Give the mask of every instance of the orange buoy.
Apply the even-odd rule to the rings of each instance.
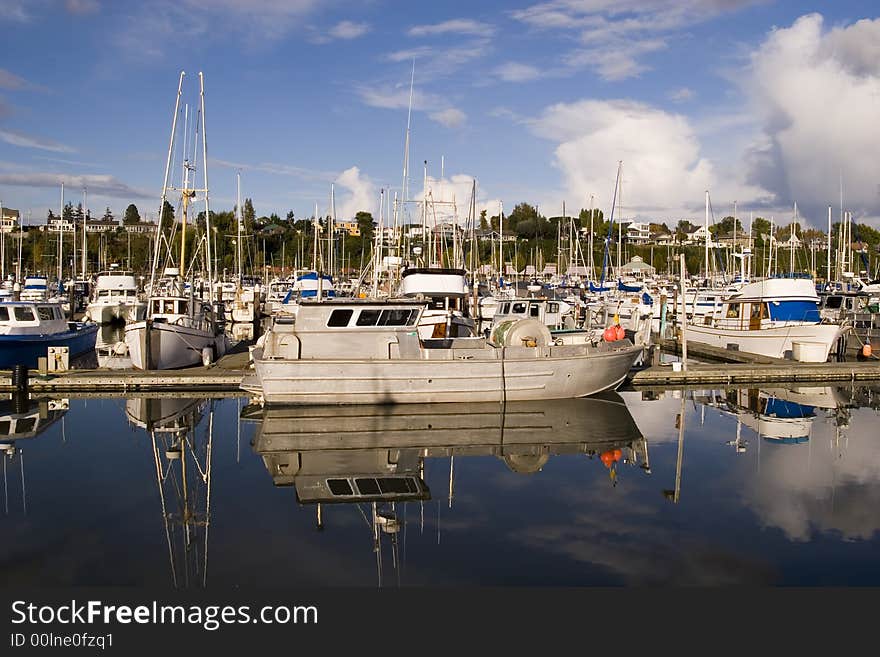
[[[612,342],[617,339],[616,334],[614,327],[607,327],[603,333],[603,339],[607,342]]]
[[[623,329],[623,327],[618,324],[614,327],[616,334],[616,338],[617,340],[621,340],[625,338],[625,329]]]
[[[618,448],[619,449],[614,449],[612,453],[614,461],[616,462],[620,461],[620,460],[622,456],[622,451]]]
[[[870,342],[868,342],[863,345],[862,350],[862,356],[866,358],[870,358],[872,355],[872,347]]]
[[[614,461],[615,461],[613,451],[609,451],[603,452],[600,456],[600,460],[602,461],[606,468],[610,468]]]

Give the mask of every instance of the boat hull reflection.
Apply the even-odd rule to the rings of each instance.
[[[552,455],[615,453],[619,459],[624,448],[631,451],[630,461],[647,460],[647,445],[620,395],[615,393],[605,393],[596,397],[564,400],[511,402],[505,405],[487,403],[380,406],[328,406],[245,409],[242,417],[260,421],[253,445],[277,486],[295,486],[300,503],[326,503],[428,499],[430,493],[423,477],[425,458],[461,456],[497,456],[514,472],[537,473]]]

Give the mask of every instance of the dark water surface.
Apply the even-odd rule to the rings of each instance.
[[[880,392],[862,388],[816,388],[684,391],[684,433],[680,441],[681,392],[608,394],[599,398],[542,403],[333,408],[263,409],[247,406],[248,399],[110,398],[5,401],[0,409],[4,493],[0,510],[0,562],[5,586],[148,585],[207,588],[306,585],[677,585],[681,584],[880,585],[880,429]]]

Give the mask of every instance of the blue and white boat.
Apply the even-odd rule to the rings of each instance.
[[[811,280],[786,278],[755,281],[724,297],[719,311],[687,325],[686,336],[688,340],[726,349],[735,349],[744,352],[777,358],[789,358],[804,362],[825,362],[831,349],[842,333],[841,325],[822,322],[819,312],[819,299]]]
[[[48,296],[48,281],[46,276],[38,275],[34,275],[25,277],[24,284],[22,288],[20,298],[24,301],[45,301]]]
[[[9,369],[16,365],[24,365],[30,368],[37,368],[39,357],[46,356],[49,346],[65,346],[69,348],[69,354],[71,358],[94,350],[98,329],[97,324],[85,324],[66,321],[60,303],[18,301],[0,302],[0,368]]]

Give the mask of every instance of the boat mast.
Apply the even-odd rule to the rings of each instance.
[[[709,193],[707,189],[705,192],[705,226],[704,224],[705,232],[705,246],[704,263],[707,282],[710,275],[709,268],[709,241],[710,237],[709,226]]]
[[[590,216],[589,250],[589,274],[588,276],[589,280],[593,280],[595,273],[595,266],[593,248],[594,250],[594,237],[593,233],[594,229],[594,214],[593,203],[594,197],[591,193],[589,206]]]
[[[236,274],[239,285],[241,285],[242,276],[241,255],[242,223],[241,201],[240,186],[240,172],[237,172],[237,199],[236,212],[237,216],[236,267]]]
[[[83,233],[82,252],[81,256],[82,262],[82,276],[84,280],[86,278],[87,260],[87,218],[88,214],[87,207],[87,188],[83,187]]]
[[[165,204],[167,200],[168,181],[172,157],[180,99],[182,92],[182,83],[186,72],[181,71],[179,79],[179,83],[173,116],[170,140],[169,144],[158,218],[156,230],[155,248],[153,256],[153,261],[151,269],[150,286],[150,296],[152,297],[154,289],[156,271],[159,259],[162,225]]]
[[[3,218],[3,209],[2,200],[0,200],[0,277],[5,281],[6,276],[5,267],[5,222]]]
[[[205,208],[206,243],[207,265],[207,271],[209,283],[209,300],[213,303],[213,287],[214,275],[212,258],[211,239],[211,230],[210,215],[207,155],[206,118],[205,112],[203,72],[199,71],[200,89],[200,95],[202,134],[203,178],[204,184]]]
[[[63,215],[64,209],[64,184],[62,181],[61,186],[61,221],[59,225],[58,275],[58,282],[61,283],[62,279],[62,269],[63,247],[63,235],[64,219]]]

